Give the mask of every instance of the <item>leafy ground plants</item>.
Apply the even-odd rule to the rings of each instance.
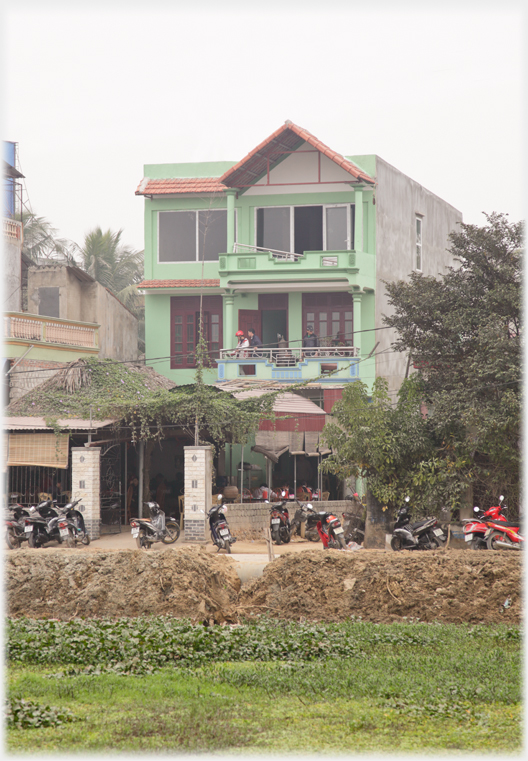
[[[521,741],[521,637],[519,628],[500,626],[457,626],[413,623],[382,625],[353,621],[333,625],[299,624],[264,621],[237,627],[204,627],[170,619],[154,618],[116,621],[11,621],[8,626],[9,696],[12,701],[31,701],[84,721],[65,721],[61,726],[27,729],[13,726],[7,730],[8,748],[13,752],[96,750],[148,751],[175,750],[198,752],[220,750],[246,754],[250,751],[305,752],[403,751],[446,750],[519,752]]]

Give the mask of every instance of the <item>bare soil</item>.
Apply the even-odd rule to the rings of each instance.
[[[180,546],[150,553],[138,550],[82,552],[60,548],[49,548],[44,551],[24,549],[6,553],[7,613],[13,617],[69,619],[76,617],[167,615],[199,621],[234,623],[260,615],[290,620],[341,621],[354,616],[378,623],[414,619],[454,623],[520,623],[522,616],[522,559],[518,553],[450,549],[419,553],[370,550],[347,552],[307,548],[305,543],[266,565],[263,576],[241,585],[232,559],[220,554],[214,554],[203,547]]]

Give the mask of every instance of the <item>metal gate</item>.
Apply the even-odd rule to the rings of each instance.
[[[123,501],[122,474],[122,459],[121,455],[122,447],[120,442],[112,442],[101,446],[100,475],[101,517],[101,533],[119,533],[121,529]]]

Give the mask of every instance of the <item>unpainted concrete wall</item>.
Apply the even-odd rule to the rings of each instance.
[[[4,236],[3,242],[4,258],[4,267],[3,271],[4,279],[4,311],[21,311],[22,298],[21,281],[21,255],[22,243],[13,241]]]
[[[415,219],[417,214],[422,215],[422,271],[424,275],[437,277],[439,273],[443,275],[454,260],[447,249],[449,245],[449,233],[457,230],[462,219],[462,213],[380,158],[376,157],[377,182],[376,199],[376,276],[377,288],[375,322],[376,326],[382,326],[382,316],[390,314],[391,310],[382,281],[408,280],[415,265],[416,240],[415,235]],[[390,390],[397,390],[404,378],[407,364],[407,356],[403,354],[379,354],[385,350],[390,351],[391,344],[395,338],[395,332],[391,330],[379,330],[375,339],[380,342],[377,349],[376,374],[387,378]]]

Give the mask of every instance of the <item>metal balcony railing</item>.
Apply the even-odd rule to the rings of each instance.
[[[270,253],[274,258],[291,261],[295,261],[298,259],[303,258],[304,255],[293,252],[289,252],[253,246],[248,244],[235,243],[233,249],[233,253]]]
[[[308,359],[350,359],[358,356],[358,347],[335,346],[337,347],[289,348],[259,348],[255,350],[248,349],[236,350],[220,350],[220,360],[236,360],[240,362],[248,362],[252,360],[265,359],[279,367],[295,366],[299,362]]]
[[[92,326],[40,316],[26,315],[18,313],[6,313],[4,317],[4,339],[19,339],[38,342],[73,346],[87,348],[96,348],[98,344],[98,327]]]

